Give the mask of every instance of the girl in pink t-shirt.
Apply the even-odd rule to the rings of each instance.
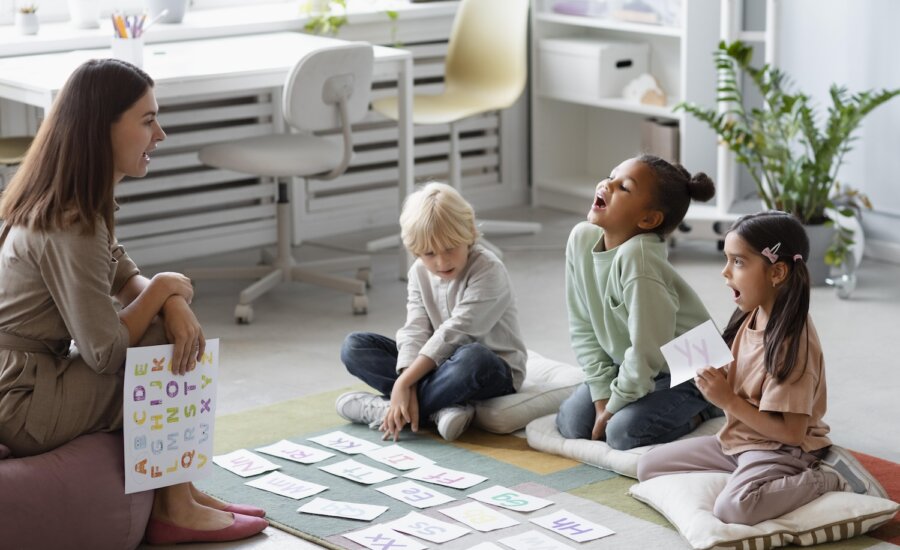
[[[827,435],[829,428],[822,420],[826,409],[826,383],[820,342],[809,315],[810,281],[806,264],[810,246],[803,226],[791,215],[781,212],[765,212],[742,217],[731,228],[725,238],[726,265],[722,273],[738,307],[723,335],[731,345],[735,361],[721,369],[706,367],[697,372],[696,384],[706,398],[726,413],[726,425],[714,436],[696,437],[659,446],[639,459],[637,476],[641,482],[660,475],[700,471],[723,471],[732,475],[717,499],[712,513],[723,522],[752,525],[788,513],[829,491],[847,490],[884,496],[883,488],[844,450],[832,447]]]

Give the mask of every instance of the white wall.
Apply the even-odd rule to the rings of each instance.
[[[782,0],[779,4],[779,34],[781,41],[779,64],[793,79],[798,87],[813,97],[823,110],[829,104],[828,89],[832,82],[845,85],[852,92],[875,88],[900,88],[900,33],[896,27],[900,17],[900,2],[893,0]],[[874,241],[874,249],[882,253],[894,253],[893,260],[900,260],[900,96],[871,113],[862,124],[853,150],[847,157],[839,181],[850,183],[870,196],[875,210],[865,212],[863,218],[867,243]]]

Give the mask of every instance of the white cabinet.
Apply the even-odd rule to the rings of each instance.
[[[716,98],[716,74],[713,57],[720,35],[720,0],[682,0],[674,27],[624,22],[610,18],[564,15],[552,11],[555,0],[532,0],[532,59],[533,91],[531,102],[533,194],[535,204],[586,214],[592,201],[595,185],[623,160],[641,153],[641,122],[649,116],[679,122],[680,161],[691,172],[703,171],[715,179],[717,171],[716,136],[706,126],[681,112],[673,113],[672,108],[683,99],[714,107]],[[583,93],[584,72],[602,68],[579,66],[587,58],[576,50],[567,62],[559,55],[559,44],[567,41],[581,45],[595,41],[600,47],[609,41],[647,44],[647,67],[667,96],[666,106],[646,105],[626,100],[618,93],[614,96]],[[716,196],[727,200],[692,205],[687,221],[702,228],[706,223],[730,219],[730,193],[718,187]],[[541,63],[563,63],[568,67],[542,67]]]

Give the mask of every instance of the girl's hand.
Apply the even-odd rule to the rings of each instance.
[[[605,440],[605,431],[608,423],[612,416],[605,408],[608,400],[599,400],[594,402],[596,414],[595,421],[591,436],[591,440]]]
[[[205,350],[205,338],[199,322],[183,297],[178,294],[167,299],[162,310],[163,324],[168,341],[173,344],[174,349],[172,361],[172,371],[176,374],[183,374],[194,369],[197,363],[202,357]]]
[[[729,403],[735,396],[723,370],[709,366],[698,370],[695,380],[698,388],[704,396],[709,402],[723,410],[726,410]]]
[[[192,302],[194,290],[190,279],[182,274],[174,272],[163,272],[155,275],[151,280],[151,284],[158,285],[163,285],[168,294],[180,296],[189,304]]]

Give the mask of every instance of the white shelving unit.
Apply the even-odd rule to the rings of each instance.
[[[717,174],[717,146],[715,134],[702,123],[672,109],[683,99],[714,107],[716,100],[716,73],[712,56],[720,37],[720,0],[683,0],[678,25],[668,26],[623,22],[614,19],[556,14],[552,9],[555,0],[532,0],[532,165],[534,204],[586,214],[592,199],[596,183],[621,161],[641,153],[640,127],[643,119],[650,117],[677,121],[679,125],[680,161],[691,172],[703,171],[715,178]],[[544,39],[573,38],[582,40],[642,42],[649,45],[649,70],[668,97],[666,106],[643,105],[618,97],[584,97],[574,100],[570,94],[547,93],[541,79],[541,44]],[[709,203],[692,205],[686,220],[699,237],[720,238],[713,228],[714,223],[734,219],[730,213],[732,192],[719,186],[716,199]],[[553,88],[560,89],[560,82],[555,82]]]

